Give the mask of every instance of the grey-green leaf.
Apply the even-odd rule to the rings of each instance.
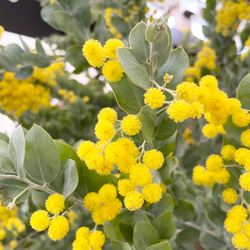
[[[58,152],[56,147],[52,139],[48,133],[40,127],[35,124],[29,131],[26,136],[26,144],[24,164],[24,169],[27,177],[36,182],[40,184],[48,184],[52,182],[58,176],[60,169],[60,161]]]
[[[28,78],[32,75],[33,71],[34,71],[32,66],[23,66],[22,68],[21,66],[15,74],[15,78],[18,79],[24,80]]]
[[[44,68],[49,66],[50,65],[50,61],[46,56],[39,54],[26,53],[22,55],[23,59],[27,62],[35,66],[37,66],[41,68]]]
[[[25,152],[25,138],[23,130],[21,125],[19,125],[14,131],[11,136],[10,138],[9,145],[9,152],[13,163],[17,174],[20,178],[24,178],[25,177],[25,173],[24,172],[23,167]]]
[[[144,106],[141,110],[139,114],[140,120],[142,124],[141,132],[144,139],[147,143],[152,145],[153,147],[153,142],[154,130],[156,115],[156,110],[152,109],[148,106]]]
[[[149,74],[149,70],[147,66],[138,61],[134,55],[131,49],[123,47],[119,48],[117,48],[117,53],[118,59],[122,67],[129,78],[133,83],[142,88],[146,90],[152,86]]]
[[[145,23],[141,21],[141,22],[136,25],[131,31],[129,37],[130,46],[131,46],[133,52],[137,59],[141,61],[142,63],[146,63],[148,61],[150,53],[150,49],[149,44],[145,37],[146,25]]]
[[[8,149],[8,144],[4,141],[1,140],[0,143],[0,169],[1,169],[7,173],[16,173],[13,163],[11,160]]]
[[[242,107],[242,108],[246,109],[250,109],[250,78],[250,74],[249,74],[243,78],[240,83],[237,90],[237,94],[236,97],[240,100]]]
[[[144,105],[144,96],[145,90],[132,83],[128,77],[124,76],[120,81],[113,83],[109,83],[115,95],[115,97],[119,106],[126,112],[130,114],[138,114],[140,110]]]
[[[143,221],[141,222],[137,222],[134,228],[133,237],[133,243],[136,249],[137,250],[144,250],[149,246],[154,244],[159,243],[159,237],[157,232],[151,223]]]
[[[66,163],[64,167],[64,182],[63,191],[63,195],[65,198],[65,199],[74,192],[78,184],[78,174],[75,161],[69,159]]]
[[[172,249],[169,243],[167,242],[160,242],[162,243],[158,243],[153,245],[146,248],[146,250],[172,250]]]

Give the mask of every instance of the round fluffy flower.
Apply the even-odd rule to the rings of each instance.
[[[231,233],[235,233],[243,231],[242,230],[241,221],[234,218],[228,217],[227,217],[224,222],[224,226],[227,231]]]
[[[231,188],[228,188],[224,190],[223,189],[222,196],[223,199],[226,203],[231,204],[235,203],[238,197],[238,195],[236,191],[237,190],[235,190]]]
[[[199,88],[195,83],[191,82],[183,82],[177,86],[176,90],[177,96],[179,100],[184,100],[190,103],[197,101],[198,97],[198,88]]]
[[[249,113],[245,110],[240,109],[239,111],[238,109],[238,112],[233,113],[232,118],[233,123],[237,126],[240,127],[245,127],[249,125],[250,121],[250,117]]]
[[[239,164],[243,166],[244,166],[247,171],[250,171],[250,150],[245,148],[240,148],[236,150],[234,154],[234,160]]]
[[[247,191],[250,191],[250,174],[249,172],[245,172],[247,173],[242,174],[239,179],[239,183],[242,188]]]
[[[104,204],[108,204],[114,200],[115,200],[117,196],[117,192],[116,188],[113,184],[109,184],[109,183],[104,185],[99,189],[98,194],[100,201]]]
[[[75,250],[87,250],[91,249],[91,247],[89,243],[88,239],[84,238],[78,238],[75,240],[74,241],[72,245],[72,249]]]
[[[236,150],[236,149],[233,145],[227,144],[229,145],[224,145],[222,148],[220,153],[221,153],[222,158],[228,161],[230,161],[234,159],[234,154]]]
[[[247,215],[247,210],[241,205],[237,205],[233,206],[227,213],[227,217],[229,218],[233,218],[231,219],[237,220],[241,222],[245,221],[247,219],[248,213]]]
[[[205,75],[207,76],[202,77],[199,82],[199,84],[201,87],[205,87],[209,89],[213,90],[218,88],[218,84],[217,80],[214,76],[210,75]]]
[[[55,193],[55,194],[50,195],[47,199],[45,203],[46,210],[53,214],[58,214],[64,211],[65,207],[64,200],[64,196],[60,194]]]
[[[104,46],[104,50],[105,54],[109,57],[107,58],[113,59],[117,59],[116,49],[119,47],[124,47],[124,43],[121,40],[117,39],[108,39],[105,44]]]
[[[142,207],[144,201],[142,195],[137,191],[132,191],[128,193],[124,199],[124,203],[126,208],[131,211],[134,211]]]
[[[118,117],[117,116],[117,112],[112,108],[109,107],[101,109],[99,113],[98,114],[98,120],[107,120],[113,124],[117,121]]]
[[[106,120],[99,120],[95,127],[95,133],[96,137],[102,141],[107,141],[112,139],[116,133],[115,127],[114,126],[110,121]]]
[[[142,195],[145,200],[150,203],[155,203],[159,201],[161,199],[162,195],[162,190],[159,184],[155,183],[150,183],[144,187],[142,191]]]
[[[250,237],[250,222],[244,222],[243,226],[244,232],[249,239]]]
[[[145,94],[144,95],[144,103],[147,104],[153,109],[162,107],[166,98],[166,97],[163,92],[159,89],[155,88],[149,88]]]
[[[211,154],[207,159],[206,162],[206,166],[208,170],[212,172],[216,172],[221,170],[223,165],[223,161],[221,157],[220,156],[215,154]]]
[[[89,234],[89,242],[92,248],[95,249],[101,249],[102,245],[103,246],[105,242],[105,237],[102,231],[99,231],[97,230]]]
[[[190,106],[190,117],[195,118],[200,118],[204,112],[204,105],[197,101],[193,102],[192,102]]]
[[[241,142],[242,142],[244,146],[249,147],[250,147],[250,129],[246,129],[248,130],[243,131],[241,135]]]
[[[214,179],[217,182],[222,184],[226,184],[229,181],[230,177],[230,173],[224,168],[222,168],[222,169],[218,171],[215,173],[213,173]]]
[[[115,82],[119,81],[122,77],[124,72],[120,64],[117,60],[110,60],[104,64],[102,71],[105,78],[110,82]]]
[[[76,232],[76,238],[88,238],[89,236],[89,228],[87,227],[80,227]]]
[[[91,66],[96,67],[100,67],[102,66],[105,59],[103,48],[101,44],[98,40],[94,40],[92,39],[87,41],[86,41],[82,48],[83,54]]]
[[[99,195],[98,194],[94,192],[91,192],[87,194],[84,198],[84,205],[87,209],[91,211],[95,211],[97,209],[101,206],[101,202],[99,198]]]
[[[196,185],[202,185],[204,182],[204,177],[205,167],[201,166],[202,165],[198,165],[193,168],[193,173],[192,177],[193,181]]]
[[[177,124],[177,122],[181,122],[190,117],[190,110],[191,112],[190,104],[187,102],[183,100],[179,100],[179,101],[172,102],[167,109],[167,112],[170,118],[174,120]]]
[[[250,245],[248,241],[248,239],[244,233],[237,233],[233,235],[232,239],[232,243],[235,248],[240,249],[245,249],[249,247]]]
[[[214,138],[218,133],[217,126],[213,124],[207,123],[204,127],[203,125],[202,131],[203,135],[208,138]]]
[[[118,191],[121,196],[126,196],[128,192],[133,191],[131,190],[135,190],[135,183],[133,182],[129,179],[122,179],[118,181]]]
[[[67,219],[63,216],[57,216],[52,220],[48,230],[48,236],[54,241],[60,240],[61,239],[65,237],[69,230],[69,223]]]
[[[152,182],[152,175],[150,171],[144,164],[139,163],[134,165],[133,165],[130,170],[130,174],[129,176],[131,180],[132,181],[137,185],[142,187]]]
[[[143,156],[143,161],[146,166],[150,169],[153,170],[157,170],[162,167],[164,161],[164,157],[162,153],[162,152],[159,151],[155,149],[151,149],[153,150],[146,151]]]
[[[48,228],[50,224],[50,221],[48,212],[44,210],[40,210],[33,213],[30,219],[30,224],[33,229],[37,231],[42,231]]]
[[[134,135],[138,134],[140,132],[142,124],[141,123],[140,119],[139,119],[138,115],[131,115],[133,114],[125,116],[121,122],[121,128],[124,133],[131,136]]]
[[[93,142],[89,141],[85,141],[83,142],[79,145],[77,149],[77,153],[78,157],[82,160],[85,160],[86,155],[90,152],[89,151],[93,150],[95,148],[95,144]]]

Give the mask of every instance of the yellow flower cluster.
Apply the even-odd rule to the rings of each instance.
[[[93,221],[97,224],[101,225],[107,221],[113,220],[121,211],[122,205],[121,201],[117,198],[117,192],[116,187],[112,184],[105,184],[99,189],[98,193],[94,192],[91,192],[87,194],[84,198],[84,205],[89,211],[93,211],[92,214]]]
[[[229,181],[230,175],[230,174],[223,165],[223,161],[221,157],[221,156],[213,154],[207,158],[206,163],[206,167],[199,165],[194,167],[193,172],[193,180],[196,185],[203,185],[208,187],[212,187],[213,186],[215,182],[223,184],[225,184]]]
[[[47,229],[48,227],[48,236],[54,241],[60,240],[61,239],[65,237],[69,230],[69,224],[68,219],[67,219],[62,215],[58,215],[65,210],[64,199],[63,195],[57,194],[58,193],[54,194],[53,194],[48,197],[45,203],[46,210],[41,210],[35,211],[32,215],[30,219],[30,224],[33,229],[39,232],[39,231],[43,231]],[[49,217],[49,213],[55,215],[51,218]]]
[[[200,76],[201,68],[204,67],[210,70],[214,70],[216,67],[216,52],[210,47],[210,43],[209,41],[207,42],[203,42],[203,45],[200,52],[197,55],[197,59],[193,66],[189,66],[186,71],[185,70],[184,77],[185,81],[189,82],[193,82],[200,79]]]
[[[98,40],[91,39],[91,40],[86,41],[82,48],[83,54],[91,66],[96,67],[102,67],[103,65],[102,72],[103,74],[106,79],[110,82],[114,82],[119,81],[122,77],[124,72],[120,64],[117,59],[116,50],[119,47],[123,47],[124,45],[122,41],[118,39],[111,39],[107,40],[103,48],[101,44]],[[108,59],[107,61],[105,60]]]
[[[73,243],[73,250],[101,250],[105,242],[105,236],[103,233],[103,232],[97,230],[90,232],[88,227],[81,227],[77,230],[76,234],[76,238],[74,242]]]
[[[247,209],[241,205],[235,205],[227,212],[227,216],[225,221],[224,224],[225,227],[228,232],[233,234],[232,240],[231,240],[234,247],[238,249],[249,249],[250,247],[250,223],[247,218],[249,215],[249,209]]]
[[[10,238],[14,237],[15,238],[21,233],[25,231],[26,227],[25,226],[22,222],[17,216],[18,209],[16,206],[14,210],[10,210],[0,204],[0,249],[9,249],[14,250],[17,246],[17,241],[13,239],[10,242]],[[7,234],[9,234],[8,238],[7,239]]]
[[[237,1],[229,0],[223,0],[222,3],[222,7],[217,11],[216,18],[215,18],[217,23],[215,29],[216,32],[220,33],[224,36],[228,36],[230,34],[230,30],[236,30],[238,27],[241,21],[244,20],[249,21],[250,19],[250,6],[248,2],[244,0],[235,0]]]
[[[14,73],[6,72],[3,80],[0,84],[0,101],[2,109],[6,110],[7,112],[12,113],[17,117],[20,117],[25,111],[30,110],[33,112],[37,112],[40,107],[50,107],[50,103],[51,99],[50,94],[50,90],[38,84],[34,85],[32,76],[26,80],[18,80],[14,78]]]
[[[117,132],[121,130],[121,132],[131,136],[131,135],[135,135],[140,132],[141,127],[141,123],[137,115],[128,115],[124,117],[120,123],[120,130],[115,128],[115,124],[119,125],[117,114],[115,110],[111,108],[104,108],[99,112],[98,117],[98,121],[95,127],[95,134],[99,141],[95,143],[89,141],[85,141],[80,144],[77,150],[78,155],[86,164],[89,169],[94,170],[101,175],[110,175],[115,165],[116,165],[120,171],[125,173],[129,173],[130,167],[136,162],[136,158],[140,153],[132,140],[128,138],[123,137],[111,142]]]
[[[73,91],[69,91],[65,89],[59,89],[58,92],[58,94],[62,96],[65,101],[70,101],[68,102],[73,103],[75,102],[77,97],[76,96]]]
[[[223,126],[226,123],[229,116],[232,115],[232,120],[235,125],[239,127],[246,127],[250,122],[250,117],[249,113],[245,109],[241,109],[241,105],[240,101],[234,98],[228,98],[226,94],[218,89],[217,80],[216,78],[210,75],[202,77],[199,82],[199,86],[194,83],[190,82],[184,82],[177,86],[176,92],[177,96],[177,100],[171,103],[168,108],[167,112],[170,118],[176,122],[180,122],[190,117],[195,118],[200,118],[203,114],[208,123],[204,126],[202,131],[205,136],[209,138],[215,137],[219,133],[225,133]]]
[[[238,197],[237,191],[232,188],[225,188],[227,189],[223,190],[222,195],[223,200],[227,203],[230,204],[234,204],[236,201]]]
[[[2,38],[2,34],[4,30],[4,27],[0,25],[0,40]]]

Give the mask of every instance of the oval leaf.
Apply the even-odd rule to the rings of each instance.
[[[126,112],[130,114],[138,114],[140,110],[144,105],[144,95],[145,91],[141,88],[132,83],[127,76],[124,76],[120,81],[113,83],[109,83],[115,95],[115,97],[119,106]]]
[[[32,65],[37,66],[41,68],[44,68],[49,66],[50,65],[50,61],[46,56],[38,54],[26,53],[22,55],[23,59],[27,62],[31,63]]]
[[[8,149],[8,144],[6,142],[2,141],[0,141],[0,168],[4,171],[8,173],[16,173],[13,163],[12,163]]]
[[[250,109],[250,78],[250,74],[249,74],[243,78],[240,83],[237,90],[237,94],[236,97],[240,100],[242,107],[242,108],[246,109]]]
[[[135,247],[136,250],[144,250],[149,246],[155,244],[159,242],[159,237],[157,232],[151,223],[142,221],[143,222],[137,222],[134,228],[133,237],[133,243]]]
[[[146,248],[146,250],[172,250],[172,249],[169,243],[167,242],[160,242],[162,243],[155,244],[151,246]]]
[[[33,71],[33,67],[29,66],[25,66],[20,68],[19,68],[17,72],[15,74],[15,78],[18,79],[24,80],[30,77],[32,74],[34,70]]]
[[[69,197],[75,190],[78,184],[78,175],[75,161],[69,159],[66,163],[64,167],[64,180],[63,191],[63,195],[65,198],[65,199]]]
[[[10,138],[9,147],[9,152],[16,171],[17,175],[22,178],[26,177],[25,176],[24,172],[23,167],[25,152],[25,138],[23,130],[20,124],[14,131],[11,136]]]
[[[144,63],[145,63],[148,61],[150,53],[150,49],[149,44],[146,39],[145,37],[146,25],[144,22],[140,22],[134,27],[130,33],[129,38],[130,45],[132,49],[133,53],[136,57],[139,60]]]
[[[26,144],[24,164],[24,169],[28,178],[30,178],[38,183],[42,184],[51,183],[58,176],[60,169],[60,161],[58,152],[56,147],[52,139],[48,133],[39,126],[34,125],[26,135]]]
[[[134,55],[131,49],[123,47],[119,48],[117,48],[117,53],[118,59],[122,67],[129,78],[133,83],[142,88],[146,90],[146,89],[150,88],[152,84],[149,75],[149,71],[146,65],[143,64],[138,61]]]

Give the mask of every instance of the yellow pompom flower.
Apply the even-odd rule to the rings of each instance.
[[[61,239],[65,237],[69,230],[69,223],[67,219],[63,216],[57,216],[52,220],[48,230],[48,236],[54,241],[60,240]]]
[[[195,118],[193,119],[198,118],[198,119],[203,115],[204,111],[204,105],[197,101],[193,102],[190,105],[190,117]]]
[[[141,128],[142,125],[140,120],[138,116],[139,115],[131,115],[133,114],[125,116],[121,122],[121,128],[124,133],[130,136],[138,134],[140,132]]]
[[[166,97],[163,92],[159,89],[155,88],[149,88],[145,94],[144,95],[144,103],[149,105],[152,109],[154,109],[162,107],[166,98]]]
[[[138,163],[134,165],[133,165],[130,170],[130,174],[129,176],[131,180],[132,181],[137,185],[142,187],[152,182],[152,175],[150,171],[144,164]]]
[[[242,231],[241,221],[231,217],[227,217],[224,222],[224,226],[227,231],[231,233],[237,233]]]
[[[179,100],[184,100],[190,103],[191,103],[198,100],[198,90],[199,88],[195,83],[191,82],[183,82],[177,86],[176,91],[178,99]]]
[[[197,185],[203,185],[204,181],[204,174],[206,170],[205,167],[201,166],[202,165],[198,165],[194,167],[193,170],[192,178],[194,183]]]
[[[239,183],[240,185],[244,190],[249,191],[250,191],[250,173],[248,172],[245,173],[241,175],[240,174]]]
[[[83,227],[85,226],[78,228],[78,230],[76,232],[76,238],[88,238],[89,236],[89,228],[87,227]]]
[[[84,238],[78,238],[74,240],[72,246],[72,250],[90,250],[91,248],[90,244],[89,243],[88,239]]]
[[[107,141],[112,139],[116,133],[116,131],[114,126],[110,121],[106,120],[99,120],[95,127],[95,133],[96,137],[102,141]]]
[[[203,125],[202,131],[203,135],[208,138],[214,138],[219,132],[218,133],[218,128],[217,128],[218,126],[213,124],[207,123],[204,127]]]
[[[102,69],[102,72],[105,78],[110,82],[116,82],[120,80],[122,78],[124,70],[123,69],[120,64],[117,60],[108,60],[104,65]]]
[[[218,155],[212,154],[207,158],[206,162],[206,166],[208,170],[212,172],[216,172],[221,170],[223,166],[223,161],[221,157]]]
[[[85,141],[83,142],[79,145],[77,149],[77,153],[78,157],[82,160],[85,160],[86,159],[86,155],[92,150],[95,148],[95,144],[93,142],[89,141]]]
[[[249,125],[250,121],[250,117],[249,113],[245,110],[240,109],[239,111],[232,114],[232,120],[235,125],[239,127],[245,127]]]
[[[94,192],[91,192],[87,194],[84,198],[84,205],[88,210],[93,211],[97,210],[101,205],[101,200],[100,202],[99,196],[98,194]]]
[[[226,188],[228,189],[223,190],[222,195],[223,200],[227,203],[230,204],[234,204],[236,201],[238,197],[238,195],[236,191],[237,190],[235,190],[231,188]]]
[[[236,150],[234,154],[234,160],[239,164],[243,166],[244,166],[247,171],[250,171],[250,150],[245,148],[240,148]]]
[[[222,158],[228,161],[230,161],[234,159],[234,156],[236,149],[233,145],[227,144],[229,145],[224,145],[222,148],[220,153],[221,153]]]
[[[173,119],[177,124],[177,122],[181,122],[190,117],[190,110],[191,112],[190,104],[184,100],[177,100],[179,101],[172,102],[167,109],[167,113],[171,119]]]
[[[6,231],[2,229],[0,229],[0,241],[2,241],[6,236]],[[34,229],[33,226],[32,228]],[[45,227],[45,229],[46,229],[46,228]]]
[[[122,179],[118,181],[118,191],[121,196],[126,196],[130,191],[135,190],[135,183],[133,182],[129,179]]]
[[[48,197],[45,203],[46,210],[53,214],[58,214],[64,211],[65,207],[64,200],[64,196],[56,193],[57,194],[53,194]]]
[[[246,208],[245,208],[241,205],[236,205],[232,207],[227,213],[227,217],[231,218],[235,218],[234,219],[242,222],[246,220],[248,215],[247,212]]]
[[[234,247],[238,249],[245,249],[250,247],[250,242],[249,244],[247,236],[243,233],[237,233],[233,235],[232,240],[231,240]]]
[[[245,222],[243,225],[244,232],[249,239],[250,237],[250,222]]]
[[[151,183],[145,186],[144,187],[142,191],[142,195],[145,201],[149,202],[150,203],[155,203],[159,201],[161,199],[162,195],[162,190],[159,184],[155,183]]]
[[[230,173],[224,168],[222,168],[222,169],[214,173],[213,172],[214,180],[217,182],[222,184],[226,184],[229,181],[230,177]]]
[[[108,58],[111,59],[117,59],[116,49],[119,47],[124,47],[124,43],[121,40],[117,39],[108,39],[105,44],[104,47],[104,51]]]
[[[141,208],[144,202],[142,195],[137,191],[133,191],[129,192],[126,196],[124,200],[125,207],[129,210],[132,211],[134,211]]]
[[[153,170],[157,170],[162,167],[164,161],[164,157],[162,153],[162,152],[159,151],[155,149],[151,149],[153,150],[146,151],[143,156],[143,161],[146,166],[150,169]]]
[[[111,202],[116,199],[117,195],[117,191],[115,186],[112,184],[106,184],[104,185],[99,189],[98,194],[99,198],[102,204],[103,202],[104,206],[105,204],[109,204]]]
[[[30,220],[30,224],[33,229],[37,231],[42,231],[48,228],[50,224],[50,220],[48,212],[44,210],[39,210],[35,212],[34,212],[31,217]]]
[[[207,76],[204,76],[200,79],[199,84],[201,87],[205,87],[211,90],[216,90],[218,88],[218,84],[217,80],[214,76],[210,75],[205,75]]]
[[[98,118],[99,122],[101,120],[106,120],[112,123],[112,124],[116,124],[114,123],[116,122],[118,118],[117,113],[113,108],[108,107],[106,108],[101,109],[101,110],[98,114]]]
[[[241,135],[241,142],[242,142],[244,146],[249,147],[250,147],[250,129],[246,129],[248,130],[243,131]]]
[[[105,57],[103,48],[101,44],[98,40],[94,40],[93,39],[86,41],[82,48],[83,54],[91,66],[96,67],[101,67],[103,64],[105,60]]]
[[[100,231],[96,230],[96,231],[90,233],[89,236],[89,242],[92,248],[95,249],[101,249],[102,245],[103,246],[105,242],[105,237],[102,231]]]

